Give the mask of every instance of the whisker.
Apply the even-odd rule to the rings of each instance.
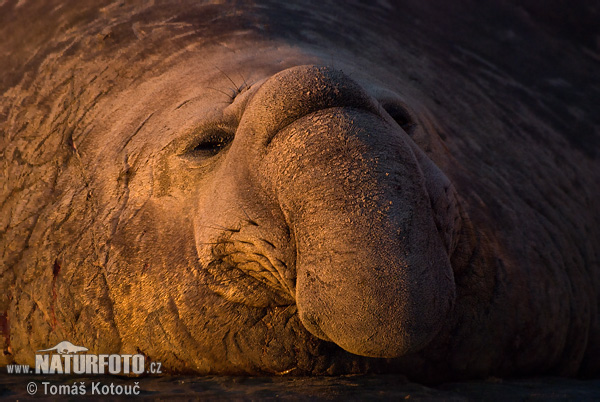
[[[208,87],[206,88],[211,89],[213,90],[221,93],[228,97],[230,100],[230,101],[234,99],[235,95],[235,93],[232,97],[232,95],[225,92],[221,90],[212,87]],[[224,103],[226,103],[225,101]]]
[[[222,70],[216,66],[214,67],[220,72],[233,84],[234,88],[236,88],[239,94],[239,89],[240,87],[233,81],[229,75],[228,75]]]
[[[238,71],[238,75],[239,74],[243,81],[243,86],[239,88],[241,89],[245,89],[243,88],[248,89],[249,87],[249,85],[248,85],[246,80],[240,71],[239,73]]]
[[[255,226],[259,226],[257,222],[251,218],[250,217],[247,213],[243,207],[242,206],[242,211],[244,214],[246,218],[248,223],[251,225]]]

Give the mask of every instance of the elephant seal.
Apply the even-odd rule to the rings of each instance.
[[[590,82],[596,62],[574,44],[569,58],[581,64],[549,63],[556,41],[530,28],[509,5],[501,10],[513,23],[508,34],[502,19],[493,20],[494,33],[480,36],[482,23],[473,17],[502,6],[480,5],[463,14],[434,5],[343,2],[319,7],[271,2],[226,5],[192,2],[120,3],[57,0],[43,3],[4,1],[0,6],[3,22],[2,135],[2,346],[2,363],[33,364],[34,352],[67,340],[97,353],[143,354],[169,371],[208,374],[326,374],[396,371],[425,382],[482,376],[596,373],[600,343],[599,310],[598,127],[593,108],[599,92]],[[488,46],[496,31],[508,35],[495,51]],[[572,123],[567,126],[559,112],[569,114]]]

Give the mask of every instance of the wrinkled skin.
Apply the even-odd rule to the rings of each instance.
[[[41,42],[36,58],[21,62],[23,73],[8,69],[4,81],[2,221],[4,354],[2,363],[33,363],[34,352],[67,339],[96,353],[143,353],[172,372],[310,374],[397,371],[425,381],[488,375],[547,373],[571,375],[598,371],[599,330],[598,325],[598,167],[594,142],[584,151],[520,99],[510,103],[512,92],[456,73],[461,69],[436,69],[437,58],[424,59],[399,44],[368,24],[357,35],[361,41],[349,43],[323,29],[305,37],[263,28],[262,21],[278,6],[240,8],[241,22],[230,16],[205,21],[197,15],[211,15],[215,6],[110,6],[79,13],[66,6],[53,10],[71,27]],[[383,53],[369,41],[397,49],[393,55]],[[9,41],[15,65],[25,59]],[[1,7],[23,14],[10,2]],[[349,9],[348,22],[361,14]]]

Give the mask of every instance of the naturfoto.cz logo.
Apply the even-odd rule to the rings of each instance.
[[[144,373],[161,374],[161,362],[152,362],[146,371],[145,356],[141,354],[127,355],[129,354],[82,354],[88,351],[88,348],[75,345],[67,341],[62,341],[55,346],[50,348],[37,351],[35,357],[35,374],[102,374],[123,375],[134,374],[138,375]],[[7,367],[9,373],[24,374],[32,371],[27,367],[20,366],[16,367]]]

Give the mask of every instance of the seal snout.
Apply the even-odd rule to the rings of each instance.
[[[446,246],[438,232],[427,183],[436,178],[425,178],[411,141],[404,131],[380,114],[377,102],[356,83],[341,72],[322,67],[300,66],[278,73],[265,82],[249,104],[238,130],[256,154],[256,179],[277,205],[292,232],[295,244],[296,298],[299,316],[306,329],[318,338],[332,341],[351,353],[376,357],[395,357],[422,348],[437,334],[454,303],[455,286]]]

